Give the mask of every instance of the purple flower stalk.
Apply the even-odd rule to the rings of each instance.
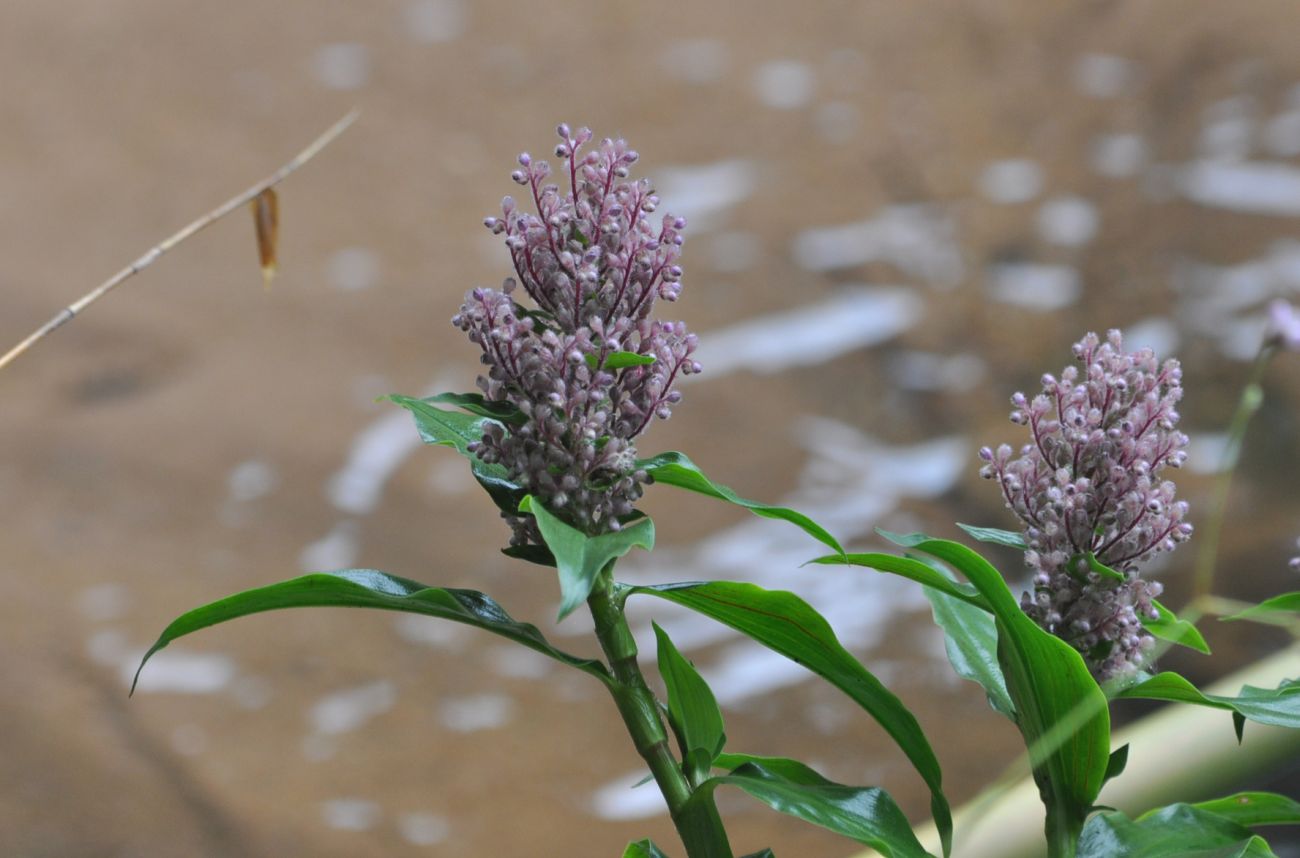
[[[512,478],[553,512],[589,535],[616,530],[641,494],[646,474],[636,467],[635,439],[655,417],[666,419],[682,395],[672,387],[679,377],[701,371],[692,357],[697,341],[681,322],[661,322],[651,317],[657,299],[677,300],[683,271],[677,264],[686,220],[669,215],[652,222],[659,201],[647,179],[627,179],[638,156],[623,140],[606,139],[584,152],[593,135],[586,127],[574,133],[562,123],[556,148],[568,190],[546,183],[551,165],[522,153],[512,179],[524,188],[536,214],[521,209],[512,197],[504,197],[501,217],[487,217],[483,223],[495,234],[504,235],[517,273],[500,290],[474,289],[452,322],[482,348],[487,374],[477,381],[487,400],[512,404],[522,413],[525,422],[508,430],[492,423],[472,450],[483,462],[503,464]],[[542,544],[531,516],[508,516],[515,545]],[[536,307],[529,309],[516,302],[518,284]]]
[[[1018,392],[1012,398],[1011,422],[1028,427],[1032,439],[1013,460],[1011,447],[983,448],[981,476],[998,481],[1006,504],[1022,521],[1027,545],[1025,561],[1033,572],[1033,589],[1022,597],[1022,609],[1043,628],[1065,640],[1081,652],[1099,681],[1135,673],[1147,660],[1155,642],[1141,622],[1157,615],[1152,603],[1163,587],[1138,577],[1138,566],[1159,551],[1170,551],[1192,535],[1185,502],[1175,500],[1175,485],[1156,476],[1166,465],[1177,468],[1185,462],[1188,437],[1178,430],[1181,370],[1176,359],[1159,364],[1150,348],[1125,355],[1119,331],[1111,330],[1104,343],[1091,332],[1072,348],[1080,367],[1067,366],[1058,378],[1044,374],[1042,392],[1031,399]],[[1088,555],[1124,576],[1120,581],[1092,570]]]
[[[1279,299],[1270,303],[1265,338],[1266,343],[1271,343],[1289,351],[1300,351],[1300,311],[1286,301]]]

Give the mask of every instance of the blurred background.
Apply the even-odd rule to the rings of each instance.
[[[580,616],[556,628],[554,576],[500,556],[508,532],[451,451],[421,448],[408,418],[376,395],[473,389],[478,351],[448,324],[467,290],[507,276],[506,254],[480,222],[497,211],[518,151],[550,152],[559,120],[630,140],[670,210],[689,218],[681,315],[701,337],[704,370],[673,417],[643,438],[642,453],[679,448],[742,495],[800,506],[857,549],[881,548],[875,526],[955,537],[954,520],[1013,527],[975,459],[980,444],[1021,441],[1006,398],[1069,362],[1069,346],[1086,331],[1122,327],[1127,341],[1185,361],[1184,427],[1195,441],[1180,487],[1202,525],[1226,424],[1259,342],[1267,300],[1300,294],[1300,57],[1293,48],[1298,12],[1291,2],[828,2],[525,4],[472,0],[244,3],[8,0],[0,12],[0,165],[0,347],[10,344],[184,223],[272,170],[354,105],[364,116],[343,138],[281,187],[281,275],[263,291],[249,218],[236,215],[190,241],[0,374],[5,454],[0,459],[0,758],[0,853],[9,856],[356,856],[613,855],[640,836],[679,846],[636,758],[599,684],[475,630],[379,612],[308,610],[251,618],[186,639],[159,654],[128,701],[129,672],[167,621],[194,605],[310,570],[365,565],[433,584],[483,589],[572,651],[591,652]],[[863,570],[798,568],[821,548],[798,532],[683,492],[656,488],[646,498],[662,547],[622,565],[629,580],[741,578],[796,591],[825,611],[844,641],[919,714],[958,802],[1003,769],[1020,740],[974,687],[954,679],[916,589]],[[886,786],[918,821],[928,806],[922,784],[880,730],[846,698],[719,629],[641,604],[635,625],[648,632],[650,609],[718,688],[733,750],[801,757],[840,782]],[[1219,590],[1244,599],[1296,588],[1285,565],[1300,526],[1296,486],[1300,355],[1281,355],[1268,372],[1266,405],[1251,429],[1223,543]],[[853,846],[733,794],[721,798],[739,852],[771,846],[781,855],[850,855]],[[1259,627],[1205,623],[1214,659],[1172,654],[1166,662],[1201,682],[1274,651],[1285,638]],[[1173,607],[1186,599],[1195,539],[1160,570]],[[1014,556],[997,555],[1010,578],[1022,577]]]

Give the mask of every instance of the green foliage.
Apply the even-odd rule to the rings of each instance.
[[[723,716],[711,690],[690,662],[679,652],[666,633],[656,624],[652,624],[657,640],[658,666],[666,686],[670,722],[680,742],[687,775],[693,784],[698,784],[708,775],[718,754],[722,752],[726,740]]]
[[[1145,628],[1156,638],[1187,647],[1204,654],[1210,654],[1210,650],[1202,635],[1192,623],[1178,618],[1175,614],[1158,601],[1152,599],[1152,604],[1159,616],[1155,619],[1144,617],[1142,621]]]
[[[204,628],[256,613],[295,607],[362,607],[426,615],[478,627],[499,635],[608,682],[610,677],[604,665],[597,661],[571,655],[553,647],[533,625],[516,621],[496,602],[484,594],[473,590],[434,588],[374,570],[357,569],[326,573],[315,573],[233,595],[185,613],[170,624],[144,656],[136,674],[136,681],[150,657],[176,639]]]
[[[1001,529],[974,526],[960,523],[956,525],[977,541],[1000,545],[1025,551],[1027,544],[1023,535],[1018,532]]]
[[[978,683],[984,690],[990,706],[996,711],[1016,722],[1015,707],[1011,700],[998,658],[996,621],[991,613],[934,588],[925,587],[925,595],[931,604],[934,620],[944,633],[946,654],[953,669],[960,677]]]
[[[521,425],[526,421],[525,416],[513,405],[507,402],[488,401],[481,393],[456,393],[444,392],[424,399],[423,402],[451,405],[471,414],[491,419],[510,426]],[[393,396],[388,398],[397,401]]]
[[[1084,828],[1078,844],[1077,858],[1277,858],[1264,840],[1230,818],[1188,804],[1174,804],[1143,815],[1135,822],[1118,811],[1093,815]]]
[[[1263,724],[1300,729],[1300,682],[1289,680],[1270,690],[1247,685],[1235,696],[1204,694],[1185,678],[1174,672],[1162,672],[1117,692],[1113,696],[1118,699],[1148,699],[1180,702],[1227,710],[1242,718]]]
[[[640,841],[629,843],[624,852],[622,858],[667,858],[666,854],[661,851],[650,839],[644,839]]]
[[[931,810],[947,851],[951,835],[951,812],[942,791],[940,766],[914,715],[882,683],[845,650],[824,618],[798,596],[785,591],[770,591],[749,583],[712,582],[633,587],[631,593],[652,595],[694,610],[742,633],[821,676],[860,704],[891,736],[908,757],[931,790]]]
[[[843,547],[830,533],[806,515],[788,508],[773,506],[739,497],[728,487],[712,482],[685,454],[678,452],[666,452],[649,459],[639,460],[637,464],[657,483],[675,486],[722,500],[749,510],[760,517],[783,520],[793,524],[838,553],[843,554]]]
[[[616,370],[625,368],[650,365],[655,363],[655,358],[651,355],[642,354],[624,351],[614,351],[605,355],[603,361],[599,361],[599,356],[593,353],[586,355],[586,361],[589,367],[594,370],[602,363],[605,370]]]
[[[1229,819],[1242,826],[1287,825],[1300,823],[1300,804],[1288,797],[1269,792],[1244,792],[1221,798],[1195,803],[1191,807]]]
[[[987,611],[988,604],[975,588],[967,584],[960,584],[925,562],[911,557],[877,553],[830,555],[815,558],[811,563],[826,565],[848,565],[864,567],[906,578],[951,597]]]
[[[1226,620],[1243,620],[1256,619],[1280,613],[1300,613],[1300,592],[1291,592],[1271,598],[1238,613],[1224,618]]]
[[[586,601],[601,571],[612,561],[624,555],[634,547],[653,548],[655,534],[652,519],[643,517],[617,531],[591,537],[562,521],[531,496],[526,496],[520,503],[518,511],[533,515],[544,540],[554,558],[559,577],[562,599],[559,615],[560,621]]]

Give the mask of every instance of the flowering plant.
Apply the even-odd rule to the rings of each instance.
[[[524,153],[512,178],[527,191],[529,206],[506,196],[500,215],[484,222],[509,248],[515,274],[498,289],[473,289],[452,321],[482,352],[478,392],[388,398],[411,413],[423,440],[460,453],[511,529],[507,555],[556,569],[562,619],[586,604],[603,658],[582,658],[559,649],[483,592],[429,586],[368,568],[318,573],[247,591],[186,613],[167,627],[144,658],[191,632],[249,614],[296,606],[364,607],[421,614],[482,628],[590,676],[606,689],[691,858],[733,858],[730,839],[713,799],[717,787],[734,786],[767,805],[898,858],[930,856],[891,797],[880,788],[834,784],[802,762],[729,750],[723,714],[705,681],[662,629],[655,625],[657,664],[667,696],[659,701],[645,679],[624,611],[629,598],[646,596],[672,603],[730,627],[806,668],[850,697],[893,738],[929,791],[938,850],[946,857],[952,848],[953,820],[937,757],[914,715],[878,678],[843,647],[827,621],[796,595],[729,580],[629,586],[614,579],[616,561],[634,548],[652,549],[655,524],[634,507],[648,484],[678,487],[790,523],[832,551],[815,564],[867,567],[923,585],[958,675],[981,684],[991,705],[1019,728],[1045,809],[1048,850],[1052,858],[1192,854],[1271,855],[1249,825],[1300,820],[1300,803],[1265,793],[1158,809],[1136,819],[1095,806],[1103,783],[1124,771],[1127,747],[1111,750],[1109,703],[1118,698],[1173,700],[1230,711],[1239,735],[1246,720],[1300,728],[1300,683],[1245,689],[1237,696],[1205,695],[1177,673],[1151,673],[1161,646],[1177,644],[1209,652],[1198,630],[1159,603],[1160,585],[1141,576],[1144,561],[1189,539],[1188,508],[1160,471],[1182,465],[1188,438],[1177,429],[1182,370],[1144,350],[1128,355],[1118,334],[1085,336],[1073,350],[1079,365],[1044,378],[1041,394],[1013,396],[1012,421],[1030,430],[1018,457],[1009,445],[982,449],[983,475],[995,481],[1022,531],[963,527],[972,538],[1020,548],[1032,575],[1031,589],[1018,600],[999,571],[969,546],[920,534],[888,534],[907,554],[849,554],[827,530],[798,511],[747,500],[712,480],[681,452],[641,458],[635,443],[655,418],[667,418],[682,398],[675,382],[702,369],[694,357],[696,339],[681,322],[659,320],[655,308],[681,296],[684,219],[662,214],[650,182],[629,177],[638,155],[624,143],[560,125],[561,184],[549,183],[550,166]],[[1297,611],[1300,594],[1289,594],[1237,613],[1245,617]],[[658,846],[645,839],[629,843],[623,858],[663,856]],[[1288,342],[1282,328],[1265,349]]]

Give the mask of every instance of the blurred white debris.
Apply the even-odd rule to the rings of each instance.
[[[889,205],[872,218],[835,226],[811,228],[800,233],[794,241],[792,252],[796,264],[809,271],[828,271],[855,267],[874,262],[885,262],[937,286],[950,287],[960,282],[962,275],[962,260],[953,219],[945,209],[934,204]]]
[[[846,353],[885,341],[912,326],[921,316],[923,303],[914,291],[902,288],[872,287],[848,288],[831,300],[741,322],[702,337],[696,356],[705,368],[700,380],[740,370],[770,375],[792,367],[820,364]]]
[[[439,722],[453,732],[465,733],[499,728],[506,725],[511,719],[514,706],[512,698],[502,694],[486,693],[455,698],[446,698],[439,704]]]
[[[367,83],[370,73],[370,59],[368,50],[365,45],[351,42],[341,42],[324,45],[317,49],[313,59],[313,71],[318,81],[328,88],[343,91],[351,91],[359,89]]]
[[[753,269],[761,258],[763,253],[762,242],[755,233],[741,231],[720,232],[712,238],[710,250],[713,270],[723,273],[737,273]]]
[[[469,631],[468,626],[433,617],[404,614],[400,614],[394,621],[394,627],[400,637],[409,642],[451,652],[459,652],[464,648]]]
[[[1300,110],[1290,109],[1274,116],[1266,124],[1263,131],[1263,145],[1269,153],[1278,157],[1294,157],[1300,154]]]
[[[990,266],[988,272],[988,293],[993,300],[1037,311],[1048,312],[1065,308],[1077,301],[1082,291],[1082,285],[1079,273],[1075,268],[1063,265],[1031,262],[1004,262]]]
[[[305,572],[329,571],[347,568],[354,566],[359,556],[359,527],[357,521],[346,519],[340,521],[322,538],[304,547],[298,557],[299,567]]]
[[[171,733],[171,746],[178,753],[184,756],[196,756],[201,754],[208,748],[208,737],[206,732],[200,725],[191,723],[176,726]]]
[[[379,281],[380,269],[378,257],[373,251],[360,247],[348,247],[335,252],[329,259],[327,265],[327,277],[333,286],[342,291],[361,291],[373,287]]]
[[[1186,466],[1190,472],[1198,474],[1214,474],[1223,471],[1224,458],[1229,442],[1229,435],[1225,432],[1196,431],[1188,433],[1190,439],[1187,449],[1188,456]]]
[[[1288,216],[1300,216],[1300,168],[1285,163],[1260,161],[1239,163],[1211,161],[1192,162],[1184,171],[1181,178],[1181,190],[1186,197],[1203,205],[1242,212]]]
[[[1198,139],[1198,152],[1201,158],[1211,160],[1236,161],[1244,160],[1250,155],[1255,135],[1255,108],[1253,100],[1247,96],[1238,95],[1208,105],[1203,112],[1203,123]]]
[[[993,162],[986,166],[979,177],[979,188],[986,198],[996,203],[1005,204],[1014,204],[1026,202],[1036,197],[1042,190],[1044,178],[1042,168],[1034,161],[1027,159],[1006,159]]]
[[[464,34],[468,25],[468,9],[465,0],[414,0],[406,5],[403,16],[404,29],[407,35],[416,42],[424,44],[444,43],[454,41]]]
[[[552,659],[538,652],[515,645],[498,645],[490,649],[485,656],[493,672],[505,678],[535,680],[545,678],[556,664]]]
[[[93,621],[102,622],[118,619],[125,615],[131,603],[129,592],[122,583],[102,583],[85,588],[78,593],[75,599],[76,608],[86,618]]]
[[[975,354],[946,355],[928,352],[910,350],[901,352],[891,357],[889,365],[890,376],[895,385],[903,389],[930,392],[938,391],[961,392],[969,389],[984,377],[986,370],[986,363]]]
[[[665,46],[659,57],[660,67],[669,74],[693,84],[706,84],[715,82],[724,76],[729,64],[727,45],[715,39],[703,38],[673,40]]]
[[[774,60],[762,64],[755,69],[752,82],[756,94],[762,103],[769,107],[786,110],[803,107],[812,99],[816,86],[816,78],[812,69],[804,63],[790,60]]]
[[[630,772],[598,789],[592,797],[591,807],[593,814],[602,819],[620,821],[644,819],[666,814],[668,809],[660,791],[652,782],[636,786],[645,779],[646,771],[642,768]]]
[[[751,160],[732,159],[708,164],[685,167],[668,167],[656,171],[656,190],[661,199],[660,212],[687,218],[689,235],[715,228],[731,208],[749,198],[757,185],[757,167]]]
[[[309,712],[309,719],[316,734],[328,736],[349,732],[361,727],[373,718],[388,712],[396,705],[397,695],[396,686],[392,681],[384,679],[329,694],[313,704]]]
[[[1149,317],[1134,323],[1123,330],[1124,347],[1127,352],[1132,352],[1142,348],[1150,348],[1160,360],[1175,356],[1179,347],[1180,337],[1177,326],[1169,319],[1161,317]]]
[[[409,411],[395,407],[365,428],[354,440],[346,465],[330,478],[327,491],[333,505],[344,512],[356,515],[367,515],[379,505],[385,484],[405,458],[421,446],[422,442]]]
[[[274,695],[274,689],[272,683],[264,677],[244,675],[240,677],[232,684],[231,693],[237,704],[242,708],[249,711],[265,708],[270,702]]]
[[[1142,169],[1147,159],[1147,145],[1141,136],[1133,133],[1109,133],[1095,136],[1091,142],[1089,158],[1092,169],[1100,175],[1112,178],[1126,178],[1134,176]]]
[[[381,812],[377,803],[359,798],[340,798],[321,802],[322,819],[328,827],[338,830],[359,832],[369,830],[378,822]]]
[[[229,499],[234,502],[247,502],[255,500],[272,492],[278,484],[278,476],[274,468],[262,459],[251,459],[238,464],[228,476]]]
[[[404,813],[398,820],[398,828],[401,835],[408,843],[419,846],[430,846],[446,841],[452,829],[446,818],[435,814],[423,812]]]
[[[856,105],[843,101],[830,101],[818,106],[813,117],[813,124],[823,140],[833,144],[844,144],[859,138],[863,124],[861,111]]]
[[[1125,91],[1133,85],[1137,76],[1135,67],[1131,61],[1121,57],[1105,54],[1092,53],[1082,55],[1076,59],[1073,70],[1073,78],[1076,88],[1083,94],[1100,99],[1113,98],[1123,95]]]
[[[139,677],[136,693],[163,692],[190,694],[206,694],[218,692],[232,682],[237,672],[234,660],[226,655],[194,652],[169,648],[154,654]],[[125,682],[130,682],[143,655],[143,650],[131,650],[121,661],[120,672]]]
[[[1096,235],[1099,224],[1099,216],[1095,206],[1089,201],[1079,196],[1059,196],[1047,200],[1038,210],[1036,224],[1040,236],[1049,243],[1067,247],[1080,247],[1089,243]]]

